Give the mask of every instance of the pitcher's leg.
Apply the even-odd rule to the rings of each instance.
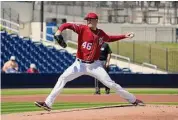
[[[51,92],[50,94],[45,101],[45,102],[49,108],[50,107],[51,107],[54,102],[54,101],[57,96],[62,90],[67,82],[72,80],[82,75],[82,73],[80,72],[75,71],[76,67],[75,69],[75,65],[74,67],[73,65],[69,67],[59,78],[55,86]]]
[[[132,94],[125,90],[118,84],[116,83],[112,80],[111,79],[107,72],[100,66],[96,68],[91,70],[90,73],[91,73],[90,75],[94,77],[95,77],[106,86],[110,88],[115,90],[117,94],[118,94],[123,98],[130,102],[130,103],[134,103],[136,101],[136,97]]]

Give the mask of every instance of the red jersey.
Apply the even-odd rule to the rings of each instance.
[[[96,29],[95,31],[91,30],[87,25],[81,25],[69,23],[63,23],[59,28],[60,31],[62,31],[66,29],[70,29],[77,33],[78,35],[78,43],[77,54],[77,58],[81,59],[85,61],[91,61],[98,60],[100,55],[100,49],[104,41],[105,42],[111,42],[119,40],[126,38],[125,35],[111,36],[107,35],[104,31],[100,29]]]
[[[33,69],[29,68],[27,71],[27,73],[39,73],[37,69]]]

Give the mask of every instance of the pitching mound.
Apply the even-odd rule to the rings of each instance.
[[[98,108],[81,109],[65,110],[61,110],[49,112],[44,111],[36,112],[31,112],[2,115],[2,120],[48,120],[178,120],[178,106],[157,105],[135,106],[123,105],[121,106],[102,107]]]

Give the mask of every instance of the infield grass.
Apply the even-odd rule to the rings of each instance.
[[[44,109],[39,108],[34,105],[34,103],[28,102],[22,102],[24,103],[20,102],[19,103],[9,102],[3,102],[1,108],[2,106],[2,114],[15,113],[21,112],[34,111],[41,111]],[[63,103],[55,103],[53,106],[53,110],[71,109],[82,108],[98,107],[102,106],[111,105],[118,105],[118,103],[72,103],[67,102]],[[119,103],[122,104],[124,103]]]
[[[34,103],[30,102],[4,102],[0,105],[2,105],[1,108],[2,109],[1,113],[4,114],[17,113],[22,112],[39,111],[43,111],[43,109],[39,108],[34,105]],[[123,105],[127,105],[129,104],[124,102],[114,103],[74,103],[66,102],[63,102],[59,103],[55,103],[53,106],[53,110],[64,110],[80,108],[84,108],[99,107],[108,106],[115,105],[113,106]],[[165,102],[158,102],[160,103],[156,102],[157,103],[152,102],[154,103],[145,103],[148,104],[165,105],[178,105],[178,102],[169,103]]]
[[[8,95],[36,95],[45,94],[49,94],[52,89],[50,88],[46,88],[44,89],[3,89],[2,88],[1,93],[3,96]],[[125,89],[134,94],[178,94],[178,89],[176,88],[162,89],[164,88],[149,88],[151,89],[147,88],[127,88]],[[94,88],[64,88],[62,93],[60,94],[94,94],[95,90]],[[104,89],[101,89],[101,93],[105,93]],[[111,90],[111,93],[113,93],[115,92]]]

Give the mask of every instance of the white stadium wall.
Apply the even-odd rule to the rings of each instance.
[[[136,36],[135,36],[134,40],[139,41],[144,41],[153,42],[158,41],[171,42],[175,42],[176,40],[176,27],[178,28],[176,25],[156,25],[136,24],[122,24],[106,23],[102,23],[97,26],[107,32],[105,33],[116,35],[114,34],[119,34],[129,32],[135,32]],[[20,16],[20,21],[24,22],[23,23],[22,27],[23,26],[20,30],[20,34],[24,36],[28,36],[31,35],[38,39],[40,38],[40,11],[37,9],[41,9],[39,5],[36,5],[35,11],[33,12],[32,8],[32,3],[22,2],[3,2],[1,3],[10,7],[18,12]],[[48,18],[66,18],[68,22],[80,22],[84,23],[83,16],[79,17],[82,13],[81,7],[74,6],[70,6],[66,7],[63,5],[59,5],[58,7],[54,5],[50,5],[49,7],[45,7],[45,11],[49,11],[44,13],[44,21]],[[103,15],[107,16],[107,12],[103,9],[103,11],[102,12],[101,8],[83,7],[83,12],[84,14],[91,11],[95,11],[99,12],[99,15]],[[77,40],[77,36],[76,34],[72,32],[69,37],[66,38],[68,39]],[[34,14],[34,22],[31,23],[33,16]],[[65,15],[66,12],[72,15]],[[45,23],[44,26],[44,31],[46,31],[45,27]],[[153,15],[155,14],[157,13],[153,13]],[[138,14],[140,14],[139,11]]]
[[[33,11],[32,8],[33,8],[32,3],[20,2],[1,2],[2,4],[1,3],[2,7],[4,5],[13,9],[14,10],[19,13],[20,17],[20,21],[27,22],[33,21],[32,20]]]
[[[29,36],[31,33],[31,24],[33,13],[32,7],[32,3],[20,2],[1,2],[1,6],[4,6],[4,8],[10,8],[16,12],[19,13],[20,26],[19,33],[22,36]]]
[[[125,33],[129,32],[133,32],[135,33],[135,37],[132,39],[138,42],[176,42],[176,30],[174,26],[164,27],[159,26],[139,25],[129,25],[113,24],[98,24],[99,28],[103,29],[106,33],[113,35],[116,35]],[[37,22],[33,22],[32,24],[31,22],[32,36],[37,40],[41,38],[40,34],[41,26],[40,28],[41,23]],[[77,41],[77,34],[68,30],[66,39],[71,39],[69,40]],[[44,27],[44,32],[43,36],[46,36],[46,32],[45,34],[46,28],[46,24],[44,21],[43,29]]]
[[[98,24],[99,28],[104,29],[104,30],[106,33],[114,35],[115,34],[120,34],[130,32],[134,32],[135,34],[134,40],[136,41],[145,42],[156,42],[154,41],[163,42],[176,42],[176,26],[168,26],[154,25],[142,25],[124,24],[111,24],[107,23],[109,24]]]

